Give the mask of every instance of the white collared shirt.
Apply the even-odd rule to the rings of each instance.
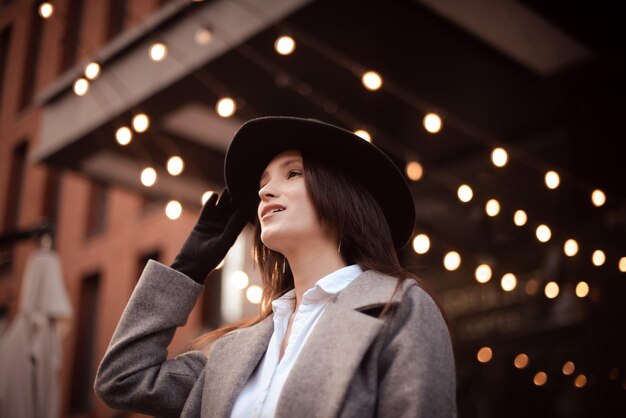
[[[268,417],[274,416],[280,394],[287,377],[313,328],[322,314],[327,304],[331,301],[363,271],[356,263],[339,269],[318,280],[313,288],[308,289],[303,295],[302,301],[295,315],[285,351],[283,357],[279,360],[281,346],[287,329],[289,318],[295,307],[295,290],[291,290],[281,297],[272,302],[274,329],[266,352],[239,395],[236,401],[231,414],[231,418]]]

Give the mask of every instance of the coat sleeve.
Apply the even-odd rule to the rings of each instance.
[[[457,417],[455,364],[451,341],[448,329],[441,312],[431,297],[418,286],[411,286],[405,293],[402,301],[397,305],[389,324],[386,337],[387,343],[381,354],[379,365],[379,379],[377,415],[383,417],[426,417],[433,418],[446,417]]]
[[[206,361],[205,355],[198,351],[192,351],[181,355],[173,359],[167,360],[167,347],[173,338],[176,328],[185,324],[198,296],[202,290],[202,286],[180,273],[151,259],[147,264],[135,289],[124,311],[105,354],[98,369],[95,381],[95,392],[108,405],[114,408],[161,416],[180,416],[190,391],[204,368]]]

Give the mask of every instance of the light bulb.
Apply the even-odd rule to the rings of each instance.
[[[429,113],[424,116],[423,121],[423,125],[427,132],[432,133],[437,133],[441,130],[442,126],[442,121],[439,115],[435,113]]]
[[[465,184],[462,185],[458,187],[457,193],[458,197],[461,201],[466,203],[470,201],[473,197],[473,192],[470,186]]]
[[[497,148],[492,151],[491,156],[492,161],[495,166],[499,167],[503,167],[507,164],[508,158],[508,153],[502,148]]]
[[[377,72],[373,71],[369,71],[364,73],[362,77],[362,83],[367,90],[374,91],[379,89],[382,85],[382,78]]]
[[[289,55],[294,52],[296,46],[295,42],[293,38],[289,36],[284,35],[277,38],[274,44],[274,47],[277,53],[281,55]]]
[[[216,110],[219,116],[224,118],[231,117],[235,113],[236,109],[236,103],[232,98],[228,97],[224,97],[219,100],[216,105]]]
[[[413,245],[414,251],[418,254],[424,254],[429,251],[430,246],[430,242],[429,237],[425,234],[418,234],[413,240]]]

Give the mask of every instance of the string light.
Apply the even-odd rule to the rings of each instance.
[[[540,371],[534,375],[533,381],[535,385],[540,387],[546,384],[548,377],[546,373],[542,371]]]
[[[143,113],[139,113],[141,114],[138,114],[133,117],[132,124],[133,128],[136,132],[141,133],[145,132],[149,127],[150,123],[150,121],[147,115]]]
[[[567,256],[571,257],[575,256],[578,252],[579,249],[578,244],[575,239],[569,239],[565,242],[564,247],[564,252]]]
[[[373,71],[368,71],[362,75],[361,81],[365,88],[371,91],[375,91],[379,89],[382,85],[382,78],[377,72]]]
[[[262,288],[256,285],[251,285],[246,291],[246,297],[249,302],[253,304],[258,304],[261,302],[262,298],[263,291]]]
[[[205,27],[200,27],[195,31],[194,38],[195,42],[200,45],[205,45],[209,44],[212,39],[213,35],[212,31],[209,28]]]
[[[216,105],[216,111],[220,117],[226,118],[233,116],[236,110],[236,103],[232,98],[228,97],[224,97],[219,100]]]
[[[553,171],[548,171],[545,175],[545,182],[546,186],[550,189],[555,189],[559,186],[560,182],[560,177],[557,172]]]
[[[618,267],[620,272],[626,272],[626,257],[621,257],[618,263]]]
[[[181,216],[182,212],[182,206],[179,202],[175,200],[172,200],[168,202],[166,206],[165,211],[167,217],[172,220],[176,220]]]
[[[140,178],[143,185],[147,187],[150,187],[155,184],[157,177],[157,173],[155,169],[151,167],[147,167],[142,170]]]
[[[95,62],[91,62],[85,66],[84,73],[85,77],[91,80],[95,80],[99,75],[101,69],[99,64]]]
[[[167,170],[170,175],[175,176],[180,175],[184,169],[184,162],[181,157],[177,156],[173,156],[167,160]]]
[[[491,348],[489,347],[482,347],[477,353],[477,358],[479,362],[484,363],[482,364],[487,363],[491,360],[493,356],[493,352]]]
[[[476,268],[475,273],[475,278],[477,282],[482,284],[486,283],[491,280],[492,274],[492,270],[490,266],[486,264],[481,264]]]
[[[450,251],[445,255],[444,260],[444,266],[447,270],[452,271],[458,269],[461,263],[461,257],[459,253],[455,251]]]
[[[596,266],[601,266],[605,263],[606,259],[605,253],[601,250],[595,250],[592,255],[592,263]]]
[[[517,285],[517,280],[516,276],[512,273],[506,273],[501,279],[501,288],[505,291],[511,291],[515,289]]]
[[[166,45],[160,42],[156,42],[151,45],[151,46],[149,50],[149,54],[151,59],[156,62],[158,62],[164,60],[167,56],[168,50]]]
[[[214,192],[215,191],[207,191],[205,192],[204,192],[201,199],[202,203],[203,206],[208,200]]]
[[[526,354],[522,353],[516,356],[514,360],[514,366],[519,369],[523,369],[527,367],[529,362],[529,358]]]
[[[48,2],[43,2],[39,5],[38,10],[38,12],[41,17],[45,19],[49,18],[53,15],[54,11],[54,7],[52,3]]]
[[[423,168],[421,164],[419,162],[415,161],[410,161],[406,166],[406,171],[407,177],[413,181],[419,181],[423,176]]]
[[[461,201],[466,203],[470,201],[473,197],[473,192],[470,186],[465,184],[462,185],[458,187],[457,193],[458,197]]]
[[[591,199],[594,206],[599,207],[603,205],[606,201],[606,197],[603,191],[599,189],[597,189],[592,192]]]
[[[531,279],[526,282],[525,287],[525,292],[529,295],[533,295],[537,293],[539,289],[539,284],[538,280],[534,279]]]
[[[541,224],[536,229],[536,236],[539,241],[543,243],[544,243],[550,240],[551,236],[551,231],[549,227],[547,225]]]
[[[87,79],[83,78],[79,78],[74,82],[73,86],[73,90],[76,95],[80,96],[84,96],[87,92],[89,88],[89,82]]]
[[[572,361],[568,361],[564,363],[562,367],[562,373],[567,376],[568,376],[572,375],[575,371],[575,365]]]
[[[441,130],[442,126],[442,121],[439,115],[435,113],[429,113],[424,116],[423,121],[423,125],[426,131],[430,133],[437,133]]]
[[[413,240],[413,245],[414,251],[418,254],[424,254],[429,251],[430,245],[430,241],[429,237],[425,234],[418,234]]]
[[[575,292],[576,296],[580,298],[583,298],[587,296],[589,292],[589,286],[586,282],[582,281],[581,281],[576,285]]]
[[[558,296],[559,292],[559,287],[557,283],[553,281],[547,283],[544,289],[544,292],[547,298],[552,299],[556,298]]]
[[[490,199],[486,204],[485,209],[488,216],[493,217],[497,216],[499,214],[500,210],[500,206],[499,202],[495,199]]]
[[[127,127],[125,126],[121,126],[123,127],[118,128],[115,135],[116,136],[116,140],[119,144],[123,146],[127,145],[131,142],[132,138],[133,135],[131,130]]]
[[[371,136],[368,131],[361,129],[356,131],[355,130],[354,134],[371,143]]]
[[[525,211],[521,210],[517,210],[514,214],[514,222],[516,226],[522,226],[526,224],[527,220],[527,215]]]
[[[237,270],[232,273],[229,277],[229,282],[232,287],[239,290],[243,290],[248,286],[249,282],[249,278],[247,274],[241,270]]]
[[[581,374],[577,376],[574,382],[574,386],[578,388],[580,388],[584,387],[587,383],[587,379],[585,375],[583,374]]]
[[[284,56],[292,54],[296,48],[296,44],[293,38],[289,36],[284,35],[277,38],[274,44],[274,47],[277,53]]]
[[[493,163],[496,167],[503,167],[507,164],[508,160],[508,153],[502,148],[498,147],[493,150],[491,154],[491,158]]]

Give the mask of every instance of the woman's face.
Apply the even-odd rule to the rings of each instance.
[[[321,233],[315,210],[305,185],[303,161],[301,153],[295,149],[276,155],[267,166],[260,180],[258,216],[261,224],[261,239],[265,246],[284,255],[286,249],[295,248],[305,240],[311,240]],[[283,210],[275,212],[279,208]]]

